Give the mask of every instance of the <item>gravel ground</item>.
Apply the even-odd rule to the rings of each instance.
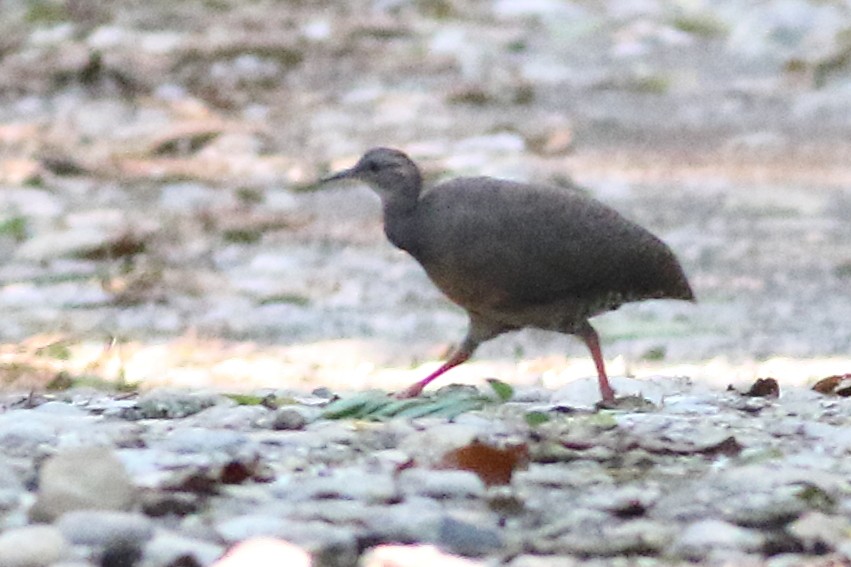
[[[378,0],[349,2],[116,1],[4,0],[0,25],[0,376],[6,394],[0,412],[0,565],[210,565],[232,544],[262,535],[289,540],[324,564],[396,565],[390,543],[427,543],[421,561],[516,565],[653,565],[689,561],[708,564],[837,565],[850,563],[847,400],[808,390],[817,379],[851,372],[851,80],[849,74],[851,7],[845,2],[777,0],[763,2]],[[429,182],[457,175],[491,175],[560,185],[570,180],[660,235],[679,255],[700,301],[695,305],[660,301],[628,306],[596,320],[616,388],[654,400],[657,409],[593,414],[593,366],[578,340],[528,330],[495,339],[444,381],[483,385],[493,375],[518,387],[515,398],[447,418],[331,419],[320,414],[334,391],[348,398],[371,388],[397,389],[430,370],[464,331],[465,317],[434,290],[417,264],[384,241],[377,198],[363,186],[310,190],[319,175],[349,164],[374,144],[401,147],[422,164]],[[474,472],[438,468],[445,455],[475,439],[498,448],[521,446],[528,454],[508,485],[488,486]],[[766,376],[779,380],[781,398],[743,397],[735,392]],[[63,495],[82,478],[115,479],[115,488]],[[257,405],[220,392],[270,393],[277,402]],[[529,423],[529,413],[546,415],[547,423]]]

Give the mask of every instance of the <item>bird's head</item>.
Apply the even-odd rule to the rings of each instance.
[[[365,153],[353,167],[332,174],[321,179],[322,183],[347,179],[360,181],[367,184],[377,192],[384,203],[415,204],[420,192],[422,180],[419,169],[413,161],[404,153],[396,149],[378,147],[371,149]]]

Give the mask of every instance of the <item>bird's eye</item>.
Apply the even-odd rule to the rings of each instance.
[[[367,171],[372,172],[377,172],[379,170],[379,166],[377,162],[373,161],[369,161],[368,163],[367,161],[366,167]]]

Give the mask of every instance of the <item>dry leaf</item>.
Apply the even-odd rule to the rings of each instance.
[[[752,385],[748,391],[744,393],[745,396],[758,397],[768,397],[775,398],[779,397],[780,391],[778,382],[773,378],[758,378]]]
[[[502,449],[485,444],[477,439],[468,445],[450,451],[441,458],[437,468],[465,470],[475,472],[487,486],[500,485],[505,485],[510,483],[513,472],[519,468],[525,468],[528,463],[528,448],[525,444],[512,446]]]
[[[830,395],[838,395],[843,397],[847,397],[851,396],[851,373],[840,375],[835,375],[824,378],[819,381],[811,388],[820,393]]]

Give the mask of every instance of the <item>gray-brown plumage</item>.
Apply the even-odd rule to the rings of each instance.
[[[354,166],[322,180],[356,179],[370,185],[379,195],[383,204],[385,232],[391,243],[411,254],[446,296],[467,311],[470,320],[468,333],[461,345],[439,369],[404,392],[406,396],[417,396],[430,381],[469,358],[481,343],[508,331],[530,327],[577,335],[588,345],[595,363],[603,402],[611,403],[615,395],[608,382],[597,335],[587,319],[629,302],[658,298],[694,300],[693,292],[674,254],[660,239],[610,208],[578,191],[519,183],[485,177],[457,178],[423,191],[420,170],[403,152],[386,148],[370,149]]]

